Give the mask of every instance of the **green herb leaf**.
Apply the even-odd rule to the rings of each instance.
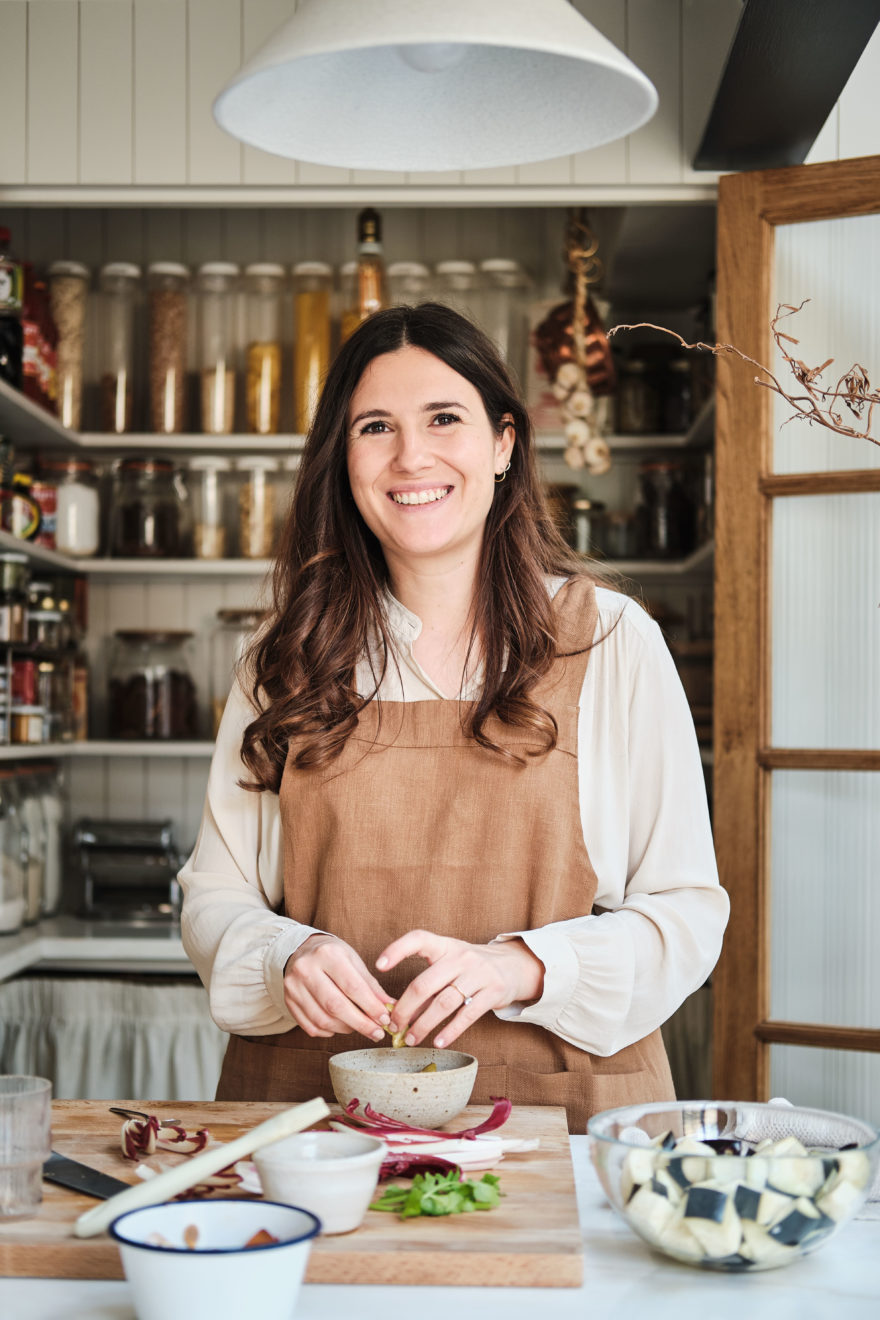
[[[403,1219],[422,1216],[435,1217],[490,1209],[498,1205],[500,1200],[500,1177],[486,1172],[478,1182],[461,1180],[461,1171],[457,1169],[446,1174],[436,1173],[416,1174],[409,1188],[394,1185],[386,1188],[370,1208],[398,1214]]]

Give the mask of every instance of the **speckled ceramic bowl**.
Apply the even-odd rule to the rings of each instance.
[[[473,1056],[461,1052],[424,1047],[384,1048],[380,1047],[345,1052],[332,1056],[329,1062],[331,1081],[337,1101],[344,1107],[356,1098],[363,1105],[368,1103],[376,1111],[414,1126],[436,1127],[456,1117],[468,1104],[476,1078],[477,1062]],[[423,1072],[430,1063],[436,1064],[436,1071]]]

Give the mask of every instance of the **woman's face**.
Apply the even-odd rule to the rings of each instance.
[[[451,568],[478,561],[485,522],[494,496],[495,476],[504,470],[515,442],[512,421],[498,437],[493,431],[477,389],[444,362],[423,349],[409,346],[375,358],[366,369],[351,398],[348,431],[348,472],[353,497],[364,521],[380,542],[392,576],[396,569],[427,567],[429,563]]]

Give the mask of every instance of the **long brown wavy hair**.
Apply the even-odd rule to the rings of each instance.
[[[368,364],[376,358],[411,345],[432,353],[477,388],[495,434],[503,432],[505,414],[513,417],[515,442],[506,479],[497,485],[484,530],[469,645],[483,663],[482,692],[475,702],[462,704],[464,727],[479,745],[504,756],[514,756],[486,731],[490,717],[535,732],[534,756],[555,747],[557,732],[555,718],[529,695],[557,656],[556,621],[545,579],[549,575],[570,577],[585,570],[559,533],[546,504],[538,474],[529,415],[508,370],[491,341],[472,322],[446,306],[428,303],[383,310],[366,319],[341,348],[330,368],[304,450],[294,496],[275,560],[269,618],[247,653],[241,668],[258,714],[244,733],[241,754],[255,781],[245,787],[278,792],[292,738],[297,740],[291,763],[298,768],[328,766],[356,727],[360,710],[375,697],[392,653],[383,601],[389,574],[379,543],[364,522],[351,495],[347,471],[348,418],[351,398]],[[355,684],[356,667],[375,639],[379,658],[373,691],[359,693]]]

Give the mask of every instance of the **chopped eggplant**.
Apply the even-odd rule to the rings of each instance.
[[[682,1188],[670,1175],[665,1169],[660,1168],[654,1174],[651,1185],[652,1190],[661,1195],[666,1195],[673,1205],[677,1204],[683,1195]]]
[[[835,1221],[845,1220],[856,1210],[864,1197],[864,1189],[841,1178],[834,1186],[817,1197],[815,1201],[816,1207],[822,1214]]]
[[[621,1178],[621,1190],[624,1200],[628,1202],[638,1187],[651,1182],[657,1160],[657,1153],[653,1147],[643,1148],[639,1147],[629,1150],[624,1160]]]
[[[714,1138],[703,1138],[704,1144],[710,1146],[716,1154],[731,1155],[743,1157],[748,1156],[751,1152],[751,1147],[744,1140],[728,1137],[718,1137]]]
[[[758,1224],[764,1227],[769,1226],[789,1211],[794,1203],[789,1195],[767,1190],[762,1193],[755,1219]]]
[[[684,1202],[682,1202],[660,1235],[659,1244],[670,1254],[688,1262],[699,1262],[704,1259],[705,1250],[692,1231],[690,1225],[684,1221],[682,1213]]]
[[[861,1189],[867,1186],[871,1177],[871,1164],[868,1156],[861,1150],[847,1150],[841,1152],[838,1159],[840,1173],[843,1178]]]
[[[633,1228],[650,1242],[656,1243],[675,1213],[674,1207],[667,1196],[657,1194],[648,1187],[643,1185],[636,1190],[626,1207],[626,1216]]]
[[[767,1183],[769,1166],[767,1160],[754,1154],[746,1161],[744,1182],[749,1186],[758,1190],[763,1190]]]
[[[742,1228],[731,1197],[718,1189],[708,1186],[691,1188],[687,1195],[684,1220],[693,1235],[701,1245],[707,1258],[715,1259],[729,1256],[737,1251],[741,1241]]]
[[[753,1222],[746,1221],[742,1223],[743,1238],[739,1249],[740,1253],[759,1267],[765,1267],[783,1264],[797,1254],[797,1248],[788,1247],[769,1237],[765,1229]]]
[[[757,1221],[758,1209],[761,1198],[761,1192],[757,1189],[744,1184],[739,1184],[734,1194],[734,1207],[742,1220]]]
[[[823,1215],[807,1197],[800,1197],[788,1211],[767,1229],[768,1235],[775,1241],[787,1246],[803,1246],[818,1235],[824,1237],[834,1225],[834,1221]]]
[[[814,1195],[824,1183],[827,1177],[822,1159],[802,1157],[775,1158],[769,1171],[767,1188],[796,1197],[802,1196],[809,1197]]]
[[[686,1156],[682,1158],[675,1157],[670,1159],[666,1167],[670,1177],[685,1191],[691,1186],[696,1183],[702,1182],[706,1179],[708,1166],[706,1159],[695,1156]]]
[[[726,1193],[713,1186],[704,1186],[692,1186],[687,1193],[684,1217],[689,1220],[698,1218],[721,1223],[728,1205],[729,1197]]]

